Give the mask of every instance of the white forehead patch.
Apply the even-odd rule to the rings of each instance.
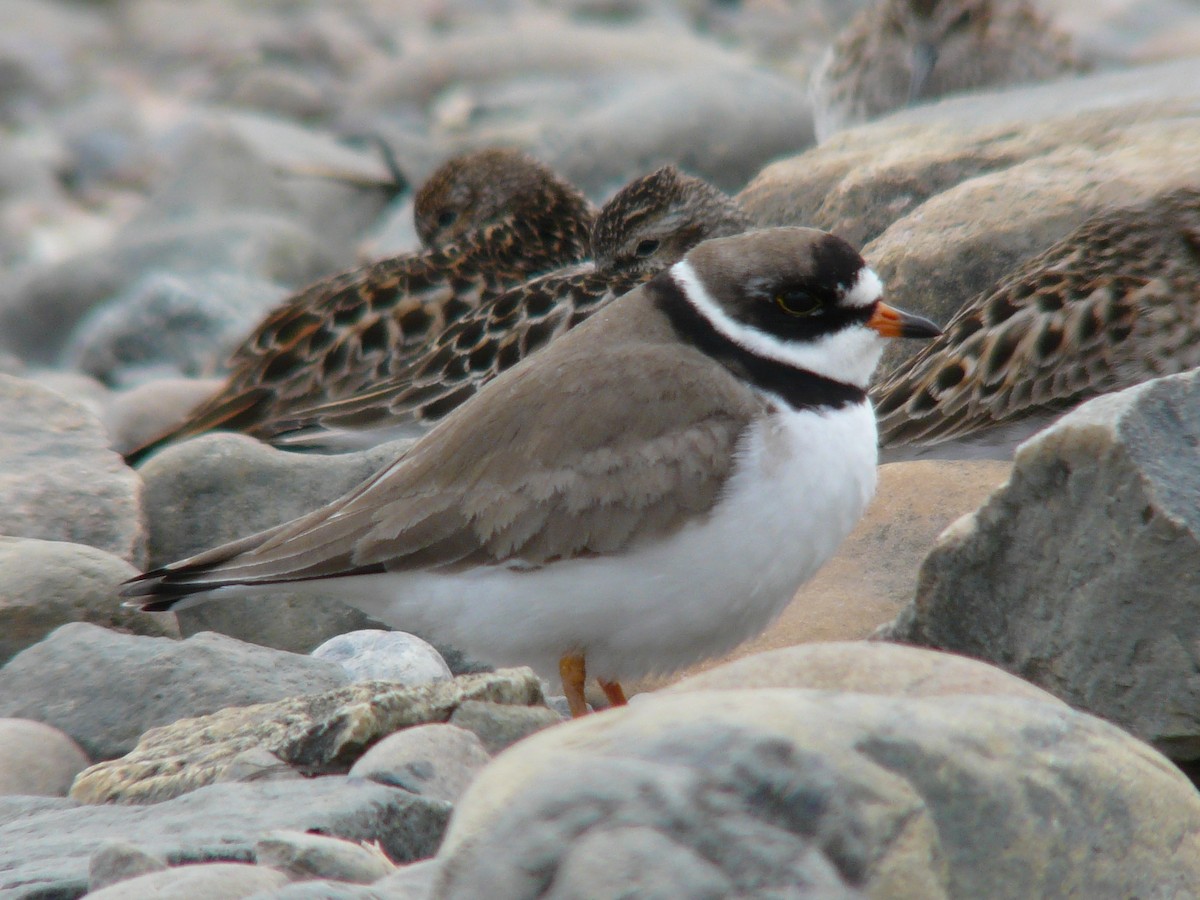
[[[866,307],[879,300],[883,293],[883,286],[881,280],[871,268],[865,267],[860,270],[855,282],[847,293],[844,299],[845,304],[856,307]]]
[[[691,264],[685,258],[670,268],[672,276],[694,308],[721,334],[751,353],[841,382],[865,388],[882,353],[883,340],[877,332],[863,325],[852,325],[810,342],[802,343],[785,341],[736,320],[725,312],[707,290]],[[875,284],[880,285],[879,279],[875,277]]]

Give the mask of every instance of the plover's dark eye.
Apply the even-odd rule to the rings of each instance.
[[[774,300],[780,309],[790,316],[799,317],[805,317],[815,315],[821,312],[821,303],[807,291],[793,290],[777,294]]]
[[[440,228],[446,228],[454,224],[458,216],[457,211],[451,210],[445,210],[438,215],[437,224]]]
[[[635,249],[635,255],[639,258],[646,258],[652,255],[659,248],[660,244],[659,240],[648,239],[640,242]]]

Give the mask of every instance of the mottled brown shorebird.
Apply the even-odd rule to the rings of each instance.
[[[299,401],[307,405],[353,395],[390,374],[389,361],[422,344],[486,300],[535,276],[587,258],[595,210],[579,191],[541,163],[516,150],[490,149],[466,154],[448,162],[424,185],[416,203],[416,223],[422,239],[433,249],[387,259],[318,281],[291,297],[268,316],[231,356],[227,382],[175,428],[126,456],[133,463],[166,443],[216,430],[253,432],[258,423],[270,421]]]
[[[873,388],[883,453],[889,460],[922,456],[1009,456],[1016,444],[1068,409],[1094,396],[1200,366],[1200,189],[1189,187],[1166,191],[1139,205],[1106,209],[967,304],[951,320],[942,334]]]
[[[251,431],[282,446],[348,450],[395,437],[417,434],[464,402],[495,376],[562,335],[601,308],[675,262],[700,241],[739,233],[751,227],[750,220],[732,199],[704,181],[668,165],[623,187],[600,211],[592,235],[593,262],[545,275],[493,298],[455,322],[427,348],[396,369],[394,376],[352,398],[297,409]]]
[[[841,129],[910,105],[969,90],[1044,80],[1080,69],[1079,61],[1072,52],[1069,39],[1036,10],[1029,0],[884,0],[862,11],[839,35],[814,73],[811,86],[816,134],[820,142]]]

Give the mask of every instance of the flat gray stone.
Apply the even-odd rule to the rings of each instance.
[[[81,407],[53,391],[22,379],[0,375],[0,420],[5,424],[0,439],[0,534],[93,546],[138,565],[145,559],[146,539],[140,519],[141,484],[138,478],[108,446],[107,435],[98,421]]]
[[[145,730],[190,716],[199,716],[232,706],[243,706],[334,688],[347,682],[342,669],[332,663],[249,644],[209,632],[184,641],[122,634],[82,622],[61,626],[46,639],[17,655],[0,672],[0,716],[31,718],[54,726],[72,737],[95,760],[111,759],[130,751]]]
[[[54,728],[29,719],[0,718],[0,795],[27,795],[66,796],[75,775],[89,764],[87,756],[71,738]]]
[[[256,843],[255,854],[257,863],[282,872],[295,881],[319,879],[365,884],[373,882],[390,874],[395,867],[380,850],[372,846],[322,835],[293,831],[277,831],[267,835]]]
[[[1196,560],[1200,557],[1200,468],[1196,464],[1200,435],[1200,371],[1155,380],[1088,402],[1020,447],[1010,479],[977,511],[946,529],[922,567],[915,600],[884,633],[889,637],[986,659],[1064,699],[1067,703],[1113,721],[1179,760],[1200,759],[1200,684],[1196,647],[1200,646],[1200,622],[1194,614],[1197,592]]]
[[[891,898],[1186,897],[1200,892],[1200,795],[1167,759],[1111,724],[1063,706],[1007,696],[936,696],[917,698],[779,688],[647,695],[623,709],[596,714],[541,733],[493,760],[461,799],[437,860],[441,866],[432,895],[444,900],[485,896],[579,898],[696,896],[883,897]]]
[[[349,771],[351,775],[362,777],[418,794],[454,803],[490,759],[489,754],[476,734],[452,724],[439,723],[409,728],[386,737],[361,756]]]
[[[139,573],[130,563],[102,550],[84,545],[33,539],[0,537],[0,666],[23,650],[40,641],[57,628],[69,622],[80,621],[150,636],[179,637],[179,631],[173,615],[139,613],[122,606],[115,596],[114,586]]]
[[[212,862],[252,862],[256,843],[275,830],[311,831],[356,842],[378,841],[384,853],[398,862],[428,857],[436,850],[450,813],[449,805],[363,780],[330,776],[289,782],[212,785],[173,800],[150,806],[103,805],[82,807],[67,801],[36,798],[0,798],[0,893],[11,890],[18,896],[75,897],[87,890],[89,857],[108,840],[124,840],[170,861],[173,866]]]

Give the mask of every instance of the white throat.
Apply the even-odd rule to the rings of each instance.
[[[810,342],[788,342],[734,319],[726,313],[712,297],[687,259],[678,262],[671,269],[672,275],[688,300],[712,325],[719,333],[751,353],[865,390],[882,353],[884,340],[876,331],[863,325],[850,326]],[[864,295],[871,287],[871,280],[861,275],[852,292]]]

